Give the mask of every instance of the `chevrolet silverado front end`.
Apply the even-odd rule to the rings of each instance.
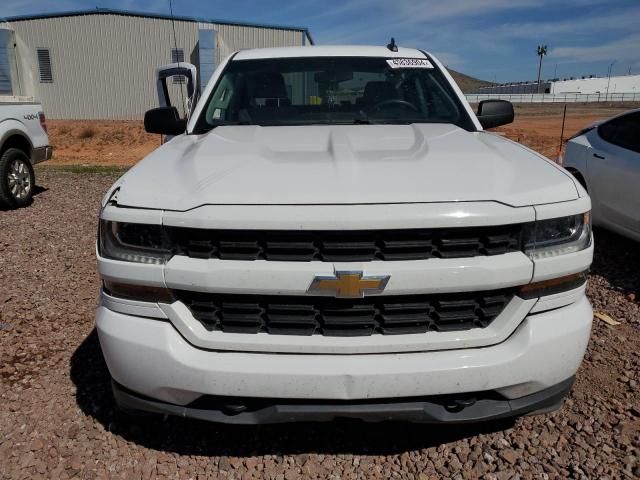
[[[124,410],[157,412],[231,423],[265,423],[354,417],[369,420],[402,419],[425,422],[466,422],[548,411],[558,407],[569,390],[589,340],[592,314],[585,292],[586,273],[593,255],[589,196],[562,168],[520,145],[483,130],[505,111],[486,105],[488,115],[476,117],[450,76],[434,57],[418,50],[369,47],[304,47],[241,51],[217,69],[182,134],[176,136],[123,176],[106,194],[101,212],[97,253],[103,288],[96,320],[101,346],[112,377],[116,401]]]

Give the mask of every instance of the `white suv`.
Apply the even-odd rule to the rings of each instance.
[[[355,417],[367,420],[400,419],[425,422],[465,422],[547,411],[558,407],[571,386],[589,340],[592,312],[585,294],[585,277],[593,256],[589,197],[572,176],[549,160],[516,143],[482,130],[513,120],[513,107],[507,102],[484,102],[475,116],[450,75],[433,56],[415,49],[335,46],[245,50],[232,55],[219,66],[187,121],[179,119],[173,106],[148,111],[144,123],[150,132],[177,135],[120,178],[105,196],[100,216],[98,267],[104,283],[96,323],[117,403],[126,411],[148,411],[233,423],[263,423]]]

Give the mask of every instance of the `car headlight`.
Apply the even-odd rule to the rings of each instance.
[[[99,227],[99,252],[102,257],[116,260],[149,264],[164,264],[172,255],[169,239],[161,225],[140,224],[116,222],[101,220]]]
[[[528,224],[525,229],[524,248],[527,255],[533,259],[541,259],[579,251],[588,248],[591,243],[591,224],[590,211],[581,214],[538,221]]]

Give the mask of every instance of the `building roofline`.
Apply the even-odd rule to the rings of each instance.
[[[36,14],[20,15],[5,17],[0,17],[0,21],[13,22],[43,19],[64,17],[107,14],[168,20],[172,20],[171,15],[164,14],[106,8],[97,8],[95,9],[78,10]],[[284,25],[236,21],[187,16],[174,15],[173,19],[179,21],[195,22],[204,23],[240,26],[274,29],[297,31],[305,33],[312,44],[314,43],[308,28],[299,26]]]

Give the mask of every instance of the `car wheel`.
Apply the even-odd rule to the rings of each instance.
[[[31,203],[35,184],[35,177],[32,165],[28,157],[22,150],[14,148],[9,148],[4,152],[0,158],[0,202],[11,208],[18,208],[26,206]]]

